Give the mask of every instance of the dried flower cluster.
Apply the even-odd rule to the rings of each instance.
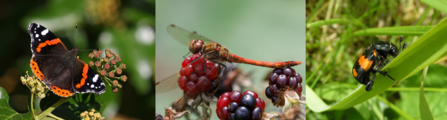
[[[92,108],[90,112],[86,111],[84,111],[84,112],[80,114],[81,119],[84,120],[104,120],[105,118],[100,115],[102,114],[98,113],[95,113],[95,110],[93,109]]]
[[[45,87],[46,87],[44,83],[42,83],[39,79],[34,76],[30,77],[28,74],[28,70],[27,73],[25,76],[22,76],[20,77],[22,84],[26,85],[30,90],[30,91],[38,96],[42,99],[45,98],[45,91],[46,91]]]
[[[89,58],[92,58],[92,61],[89,62],[89,66],[93,69],[100,74],[101,79],[113,87],[112,90],[115,94],[117,92],[119,88],[123,88],[120,82],[125,82],[127,81],[127,77],[126,75],[122,75],[124,69],[126,69],[126,65],[123,63],[119,63],[121,60],[120,55],[116,54],[109,49],[105,49],[105,57],[101,57],[102,51],[99,51],[95,50],[91,53],[89,54]]]

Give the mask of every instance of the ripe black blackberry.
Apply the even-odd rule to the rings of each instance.
[[[298,72],[297,74],[293,68],[275,68],[271,74],[269,76],[269,85],[266,89],[265,92],[266,96],[270,99],[275,106],[284,106],[284,92],[290,90],[296,91],[299,95],[301,95],[302,89],[302,84],[301,86],[302,78]]]
[[[216,112],[218,116],[221,120],[261,120],[263,116],[263,112],[265,107],[265,101],[258,97],[257,93],[256,93],[252,91],[246,91],[242,94],[238,91],[236,91],[230,92],[232,93],[227,92],[221,95],[217,103],[217,107]]]

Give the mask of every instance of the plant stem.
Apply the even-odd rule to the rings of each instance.
[[[33,108],[34,99],[33,101],[34,95],[34,93],[31,93],[31,99],[30,103],[31,107],[31,112],[34,120],[36,117],[34,111],[34,106]]]
[[[60,105],[72,97],[67,97],[69,98],[62,98],[57,102],[51,106],[36,117],[39,119],[41,119],[45,117],[46,116],[51,114],[52,116],[51,112]]]
[[[202,102],[202,113],[205,120],[209,120],[210,119],[212,115],[212,111],[210,107],[208,107],[208,103],[204,102]],[[210,111],[209,116],[207,112],[208,112],[209,109]]]
[[[49,113],[48,116],[58,120],[63,120],[63,119],[51,113]]]

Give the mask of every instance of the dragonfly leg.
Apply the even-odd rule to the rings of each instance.
[[[201,54],[201,56],[203,59],[203,63],[204,71],[196,71],[194,72],[202,73],[206,73],[206,64],[205,57],[207,54],[211,54],[213,52],[207,52],[209,53]],[[194,60],[188,62],[192,63],[200,59],[200,57]]]
[[[206,73],[206,66],[205,57],[202,56],[203,60],[203,65],[204,71],[197,71],[201,73]]]
[[[189,51],[187,54],[182,57],[185,59],[186,59],[186,58],[190,53]]]

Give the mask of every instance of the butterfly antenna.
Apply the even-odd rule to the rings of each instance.
[[[76,26],[75,39],[74,47],[75,45],[76,47],[76,43],[77,31],[77,24]]]

